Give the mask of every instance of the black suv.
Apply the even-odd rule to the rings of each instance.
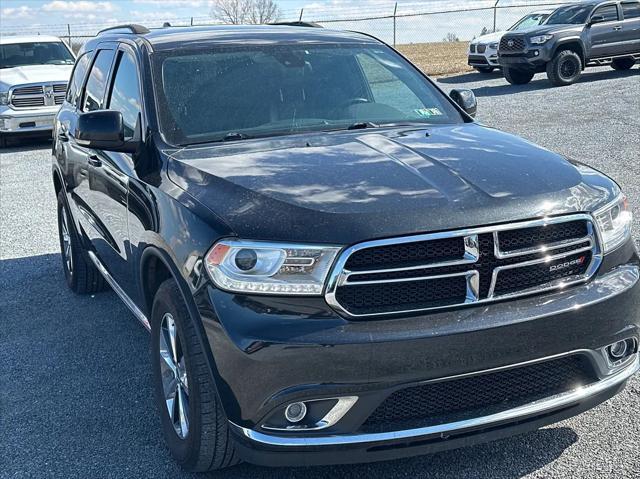
[[[232,465],[241,459],[267,465],[340,463],[379,460],[451,448],[531,430],[587,410],[617,393],[639,366],[640,262],[631,234],[631,212],[616,182],[587,166],[474,122],[475,96],[468,90],[447,94],[389,46],[362,34],[283,25],[254,27],[167,28],[151,32],[137,25],[106,30],[80,51],[66,99],[55,121],[53,177],[56,192],[64,273],[69,287],[77,293],[95,293],[108,283],[151,333],[151,361],[156,402],[167,443],[176,460],[187,469],[201,471]]]
[[[531,81],[535,73],[546,71],[549,79],[556,86],[570,85],[578,80],[585,67],[609,64],[616,70],[626,70],[632,68],[640,56],[640,0],[608,1],[584,1],[583,2],[559,8],[548,18],[544,25],[532,28],[526,31],[505,34],[500,41],[498,54],[505,78],[512,84],[525,84]]]

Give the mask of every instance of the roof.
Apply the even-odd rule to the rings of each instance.
[[[120,32],[114,33],[104,32],[101,37],[113,36],[140,37],[146,39],[152,46],[153,50],[165,50],[187,46],[195,48],[213,43],[220,44],[251,44],[303,42],[314,43],[373,43],[377,41],[363,34],[320,28],[312,28],[299,26],[277,25],[216,25],[201,27],[168,27],[154,30],[140,35]]]
[[[30,43],[37,42],[58,42],[63,41],[59,38],[54,36],[38,35],[20,36],[2,35],[0,38],[0,44]]]

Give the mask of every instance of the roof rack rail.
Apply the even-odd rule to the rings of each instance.
[[[150,32],[150,30],[144,26],[136,24],[122,24],[124,25],[119,25],[103,29],[98,32],[98,35],[108,32],[111,33],[126,33],[141,34],[145,34]]]
[[[324,28],[319,24],[314,22],[296,21],[285,21],[281,22],[277,22],[271,23],[271,25],[282,26],[294,26],[305,27],[320,28]]]

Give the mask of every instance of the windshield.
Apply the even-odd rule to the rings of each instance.
[[[509,31],[513,31],[522,30],[530,28],[541,25],[549,17],[549,13],[538,13],[536,14],[531,14],[524,17],[509,29]]]
[[[590,13],[593,7],[592,5],[584,6],[575,5],[573,6],[568,6],[560,8],[553,13],[547,20],[546,24],[585,24]]]
[[[325,131],[373,127],[397,123],[438,124],[463,122],[462,116],[449,100],[400,57],[387,47],[382,45],[296,44],[292,45],[256,45],[240,47],[224,47],[188,52],[181,50],[155,54],[153,63],[157,94],[161,127],[167,141],[173,144],[184,144],[272,136],[314,131]]]
[[[8,68],[21,66],[51,64],[56,65],[73,65],[74,61],[74,57],[62,42],[34,42],[32,43],[21,43],[0,45],[0,68]]]

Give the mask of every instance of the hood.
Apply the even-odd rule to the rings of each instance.
[[[475,124],[463,124],[415,130],[379,130],[298,135],[266,140],[249,140],[169,151],[169,177],[179,186],[222,218],[236,234],[244,238],[349,244],[368,239],[483,225],[540,217],[546,215],[591,210],[614,196],[615,184],[601,174],[517,137]]]
[[[544,25],[534,26],[530,28],[526,29],[509,32],[504,32],[510,36],[515,35],[523,35],[530,36],[534,35],[551,34],[567,32],[569,31],[580,32],[583,30],[584,25],[566,24],[556,24],[552,25]]]
[[[74,65],[30,65],[17,67],[0,69],[0,90],[6,91],[13,86],[24,84],[35,83],[64,82],[68,82]]]
[[[487,44],[497,42],[499,42],[506,32],[502,31],[500,32],[496,32],[483,35],[476,38],[470,43],[483,44]]]

